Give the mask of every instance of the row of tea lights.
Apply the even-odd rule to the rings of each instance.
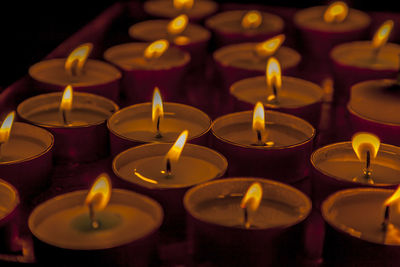
[[[199,257],[220,261],[237,263],[244,259],[251,263],[274,264],[281,246],[287,245],[287,234],[293,247],[298,240],[298,229],[311,211],[311,202],[304,194],[290,186],[266,179],[238,178],[209,181],[223,176],[228,167],[226,158],[214,150],[198,145],[185,144],[186,139],[202,145],[208,145],[207,133],[211,129],[214,148],[229,158],[228,174],[232,176],[260,176],[294,184],[308,175],[315,130],[322,100],[322,89],[312,83],[292,77],[280,77],[280,62],[269,56],[285,51],[281,45],[285,36],[279,35],[266,42],[250,45],[246,53],[255,54],[268,61],[267,75],[237,82],[231,88],[231,92],[245,109],[255,104],[254,110],[228,114],[213,121],[201,111],[187,105],[161,102],[161,93],[155,90],[152,103],[137,104],[120,110],[112,100],[87,93],[74,93],[69,85],[64,92],[41,95],[26,100],[16,109],[21,119],[48,130],[23,123],[12,124],[14,113],[7,117],[0,128],[0,175],[8,181],[0,184],[0,236],[14,237],[11,233],[20,193],[23,200],[40,191],[46,183],[52,164],[52,153],[57,160],[76,161],[92,161],[106,155],[109,141],[113,158],[113,171],[124,183],[124,187],[149,195],[163,205],[166,225],[181,222],[186,209],[189,218],[190,234]],[[46,261],[50,250],[54,257],[75,261],[77,257],[92,264],[94,254],[102,264],[121,262],[121,255],[130,255],[126,263],[133,265],[147,265],[154,252],[157,232],[163,221],[163,209],[156,201],[131,191],[111,188],[110,180],[104,173],[96,181],[89,193],[81,191],[59,196],[41,204],[31,214],[28,224],[34,236],[36,253],[39,261]],[[311,157],[315,204],[321,210],[326,221],[335,231],[332,244],[342,237],[362,244],[359,249],[349,246],[349,251],[356,252],[378,244],[376,254],[386,253],[391,261],[398,262],[397,249],[399,242],[397,202],[389,189],[398,183],[399,147],[383,144],[374,135],[362,133],[355,136],[352,142],[337,143],[315,150]],[[169,94],[184,74],[182,66],[189,62],[190,56],[173,47],[168,48],[169,42],[186,45],[189,39],[178,38],[181,32],[169,24],[171,29],[165,39],[149,44],[127,44],[112,48],[104,56],[124,70],[122,76],[117,69],[100,61],[86,60],[92,45],[85,45],[72,53],[68,59],[53,60],[32,67],[29,74],[47,91],[59,90],[66,83],[116,100],[118,93],[118,80],[122,77],[128,102],[150,99],[148,88],[158,85]],[[386,107],[387,92],[395,92],[397,82],[387,80],[367,82],[354,86],[349,107],[366,115],[358,118],[368,120],[372,102]],[[208,25],[221,23],[232,29],[221,14],[209,20]],[[248,15],[247,27],[256,33],[258,27],[253,20],[254,12]],[[275,111],[264,111],[264,106],[297,115],[309,121]],[[325,199],[330,194],[341,189],[359,186],[377,187],[340,191]],[[174,1],[181,4],[190,18],[191,10],[186,2]],[[287,58],[296,59],[296,52],[287,48]],[[189,19],[181,15],[174,23],[181,24]],[[214,57],[224,49],[232,49],[226,58],[230,58],[236,49],[224,47]],[[161,62],[166,62],[167,70],[160,69]],[[193,9],[208,2],[193,5]],[[227,40],[235,40],[233,33]],[[395,109],[395,100],[389,104]],[[373,116],[386,117],[381,113]],[[243,11],[236,16],[243,17]],[[179,54],[177,63],[173,60]],[[4,237],[3,242],[11,240]]]

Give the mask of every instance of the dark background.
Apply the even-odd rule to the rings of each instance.
[[[0,10],[0,24],[1,34],[0,45],[1,51],[0,55],[1,59],[0,64],[0,88],[5,88],[18,79],[27,73],[29,66],[40,60],[55,48],[59,44],[90,21],[94,19],[99,13],[114,3],[117,0],[97,1],[57,0],[52,2],[44,1],[7,1],[7,4],[2,3]],[[395,7],[396,1],[382,0],[373,3],[369,1],[361,0],[347,1],[351,7],[367,11],[381,11],[398,12],[399,8]],[[268,5],[272,5],[296,7],[305,7],[327,3],[331,1],[304,0],[281,0],[263,1],[259,0],[245,1],[234,0],[228,1],[219,1],[220,2],[257,3]]]

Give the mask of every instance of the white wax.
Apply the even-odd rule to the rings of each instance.
[[[0,163],[3,163],[15,161],[31,158],[40,154],[47,149],[46,143],[34,137],[18,134],[11,134],[8,142],[0,146]]]
[[[72,76],[67,73],[64,66],[66,59],[52,59],[40,62],[30,67],[29,72],[30,76],[39,81],[46,83],[63,86],[69,85],[76,86],[90,86],[100,84],[104,84],[120,78],[121,74],[116,68],[109,64],[96,60],[88,59],[85,65],[82,75],[76,76]]]
[[[221,48],[216,51],[213,55],[214,59],[222,64],[222,65],[231,66],[244,69],[262,71],[260,72],[265,72],[267,59],[262,57],[258,56],[255,51],[255,47],[256,43],[240,43],[242,44],[229,45]],[[280,63],[283,70],[294,67],[300,63],[301,57],[299,53],[292,49],[288,47],[280,47],[273,55]]]
[[[17,205],[18,205],[19,201],[17,194],[14,188],[6,182],[0,179],[0,220],[2,219],[13,211]]]
[[[153,15],[158,16],[169,18],[173,18],[181,14],[187,14],[189,18],[200,19],[215,12],[217,9],[217,5],[215,2],[204,0],[195,0],[192,9],[184,9],[180,10],[174,8],[173,4],[173,0],[154,0],[152,1],[148,1],[144,2],[144,10],[148,13]]]

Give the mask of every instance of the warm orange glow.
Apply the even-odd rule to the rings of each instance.
[[[372,134],[368,133],[362,133],[357,133],[353,136],[352,141],[352,147],[360,161],[364,161],[366,158],[367,151],[371,152],[370,153],[371,159],[375,158],[378,152],[380,145],[380,141],[378,137]]]
[[[169,43],[168,41],[164,39],[160,39],[160,40],[155,41],[146,47],[145,51],[144,52],[144,57],[147,59],[155,59],[161,57],[168,48],[169,47]]]
[[[62,99],[60,105],[60,111],[64,112],[68,112],[72,109],[73,95],[73,90],[71,85],[68,85],[65,89],[63,93]]]
[[[173,4],[174,8],[179,10],[186,9],[190,9],[192,8],[194,4],[194,0],[173,0]]]
[[[372,44],[373,48],[378,49],[383,46],[387,43],[388,39],[393,27],[394,23],[392,20],[387,20],[382,24],[376,32],[373,37]]]
[[[85,205],[90,206],[95,210],[99,211],[104,209],[107,205],[110,199],[111,195],[111,182],[109,176],[105,173],[103,173],[99,175],[89,191],[85,201]]]
[[[253,211],[257,210],[260,204],[262,197],[263,191],[262,193],[262,188],[261,184],[256,182],[251,185],[248,189],[242,200],[240,205],[242,209],[247,208]]]
[[[280,34],[256,45],[255,50],[259,56],[263,57],[267,57],[273,55],[278,49],[281,46],[285,39],[285,35],[284,34]]]
[[[186,36],[176,36],[178,37],[174,38],[174,43],[178,45],[185,45],[189,43],[190,43],[190,38]]]
[[[255,10],[254,10],[246,13],[242,19],[242,20],[241,24],[244,29],[253,29],[257,28],[261,25],[262,21],[262,16],[260,12]]]
[[[188,130],[184,130],[179,136],[175,142],[166,155],[166,159],[167,159],[172,163],[176,162],[178,161],[185,144],[187,139],[188,134]]]
[[[253,118],[252,129],[255,131],[264,132],[265,130],[265,114],[264,107],[263,103],[259,102],[257,102],[254,109],[253,114]]]
[[[6,143],[9,139],[10,134],[13,123],[15,117],[15,113],[16,112],[12,111],[6,117],[1,125],[0,130],[0,144]]]
[[[86,43],[79,46],[72,51],[67,58],[64,66],[67,73],[71,75],[81,75],[83,71],[84,66],[91,51],[93,46],[91,43]]]
[[[154,128],[157,131],[159,127],[160,120],[163,118],[164,114],[163,109],[163,105],[161,95],[158,87],[155,87],[154,89],[152,105],[152,120]]]
[[[341,1],[337,1],[329,5],[325,12],[323,17],[325,22],[330,23],[339,23],[345,20],[348,14],[348,7],[346,3]]]
[[[384,206],[388,206],[394,203],[395,202],[397,202],[400,198],[400,186],[398,186],[395,192],[384,202]]]
[[[169,34],[176,35],[181,34],[186,28],[188,24],[188,16],[184,14],[178,16],[169,22],[167,26],[167,30]]]
[[[266,76],[267,86],[270,88],[276,88],[276,90],[278,90],[282,87],[281,69],[279,61],[274,57],[270,57],[267,62],[266,72]]]

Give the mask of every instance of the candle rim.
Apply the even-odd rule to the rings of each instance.
[[[49,97],[56,97],[60,96],[60,101],[63,93],[62,91],[60,92],[56,92],[37,95],[26,99],[19,104],[17,108],[17,113],[19,117],[28,122],[35,125],[51,129],[66,129],[83,128],[87,128],[100,125],[105,124],[108,119],[116,112],[119,111],[119,106],[115,102],[108,98],[98,95],[90,93],[84,92],[73,92],[74,101],[79,100],[81,97],[94,99],[100,102],[105,102],[113,107],[113,111],[107,109],[106,111],[111,113],[108,117],[100,121],[90,123],[86,123],[82,125],[56,125],[35,121],[31,119],[22,112],[23,107],[29,103],[33,103],[39,99]]]
[[[183,198],[183,202],[185,210],[189,215],[202,222],[207,224],[216,225],[223,227],[229,228],[242,229],[246,231],[268,231],[276,229],[285,229],[300,223],[308,218],[311,212],[312,208],[312,203],[308,196],[296,188],[287,184],[273,180],[265,178],[255,177],[231,177],[227,178],[209,181],[195,186],[189,189],[185,194]],[[193,205],[189,203],[191,196],[198,190],[206,187],[211,184],[219,184],[229,182],[233,182],[237,181],[238,182],[242,181],[249,182],[249,186],[251,183],[258,182],[262,184],[266,183],[271,185],[276,186],[282,187],[292,192],[298,196],[304,201],[304,206],[307,212],[303,213],[299,212],[300,216],[293,223],[273,227],[255,228],[245,228],[238,226],[228,226],[208,221],[203,219],[198,213],[194,211]],[[264,193],[261,201],[264,199],[265,195]]]
[[[9,182],[5,180],[0,178],[0,187],[6,188],[12,195],[13,197],[11,200],[12,206],[6,210],[6,213],[1,217],[0,215],[0,225],[1,227],[2,223],[7,221],[9,216],[16,211],[20,203],[20,199],[18,190],[10,183]]]
[[[289,117],[289,118],[299,120],[307,126],[307,128],[312,130],[311,136],[308,136],[308,134],[303,132],[303,134],[308,138],[303,141],[294,144],[283,146],[257,146],[238,143],[222,137],[217,134],[214,126],[219,122],[229,117],[233,117],[242,114],[249,114],[251,118],[254,111],[248,111],[236,112],[224,115],[219,117],[214,120],[212,124],[211,131],[214,137],[225,143],[227,143],[238,147],[249,148],[268,151],[272,150],[274,151],[291,148],[295,148],[301,146],[310,142],[315,138],[316,134],[316,129],[307,121],[293,115],[277,111],[265,110],[266,114],[270,113],[277,115]],[[267,114],[265,123],[267,123],[269,117]],[[301,130],[295,129],[299,131]]]
[[[107,123],[107,127],[110,132],[116,136],[124,140],[145,144],[149,143],[142,140],[138,140],[133,138],[130,138],[116,131],[113,126],[113,120],[115,120],[125,112],[129,112],[131,110],[139,108],[146,106],[149,106],[149,119],[151,119],[151,112],[152,102],[145,102],[143,103],[135,104],[121,109],[115,112],[108,118]],[[172,106],[184,108],[190,108],[195,111],[203,117],[209,122],[207,128],[197,135],[188,136],[188,141],[196,139],[203,136],[209,132],[212,126],[212,121],[210,117],[203,111],[195,107],[188,105],[180,103],[170,102],[163,102],[164,110],[165,113],[169,112],[167,107]]]
[[[376,188],[385,188],[392,187],[398,185],[398,183],[396,184],[374,183],[373,185],[367,183],[363,183],[358,181],[354,181],[348,180],[338,176],[332,174],[322,169],[317,166],[318,159],[317,158],[321,153],[332,148],[336,147],[340,147],[347,148],[352,151],[353,151],[352,145],[351,141],[346,141],[342,142],[338,142],[326,145],[317,149],[313,151],[310,157],[310,161],[314,169],[316,170],[325,176],[338,182],[347,184],[350,186],[356,185],[362,187],[366,186]],[[390,151],[386,151],[385,149],[396,149],[400,151],[400,147],[394,145],[382,143],[381,142],[380,147],[378,153],[386,152],[390,153],[394,153]],[[358,159],[354,152],[355,159],[359,160]],[[360,175],[363,173],[360,167]],[[400,153],[399,156],[400,159]]]

